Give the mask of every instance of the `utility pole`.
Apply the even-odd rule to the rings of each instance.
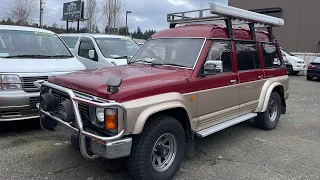
[[[45,1],[44,3],[45,0],[40,0],[40,13],[39,24],[40,28],[43,28],[43,13]]]

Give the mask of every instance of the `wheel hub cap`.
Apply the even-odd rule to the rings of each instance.
[[[269,112],[269,118],[271,122],[275,121],[278,114],[278,109],[277,105],[278,106],[275,100],[274,100],[270,103]]]
[[[167,170],[172,164],[175,158],[177,151],[177,143],[176,139],[173,134],[168,133],[163,135],[156,141],[156,143],[154,145],[151,157],[151,160],[153,168],[158,172],[163,172]]]

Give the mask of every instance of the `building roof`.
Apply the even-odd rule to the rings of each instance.
[[[47,30],[39,28],[29,27],[23,26],[7,25],[0,25],[0,29],[3,30],[13,30],[28,31],[32,31],[46,33],[54,33],[54,32]]]

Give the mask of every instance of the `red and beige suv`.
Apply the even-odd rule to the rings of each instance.
[[[289,81],[277,41],[272,34],[272,27],[284,25],[283,20],[231,7],[213,3],[210,10],[213,16],[204,16],[206,10],[193,11],[200,17],[188,17],[187,12],[168,14],[169,28],[156,33],[137,53],[130,61],[128,65],[91,70],[52,77],[47,81],[35,83],[41,87],[40,113],[42,129],[64,132],[61,128],[67,129],[72,143],[86,159],[94,159],[102,157],[108,159],[126,158],[129,171],[134,179],[171,179],[178,170],[185,155],[193,155],[195,146],[194,137],[202,138],[241,122],[254,118],[257,127],[267,130],[275,129],[279,121],[280,115],[286,113],[286,100],[289,94],[288,85]],[[267,28],[267,32],[255,30],[255,27],[260,24]],[[244,28],[241,23],[246,24],[248,28]],[[184,24],[178,28],[176,24]],[[219,23],[226,23],[225,27]],[[219,22],[214,24],[210,22]]]

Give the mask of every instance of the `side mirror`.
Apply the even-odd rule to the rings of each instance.
[[[90,59],[94,59],[95,57],[95,51],[93,50],[89,50],[88,55]]]
[[[222,61],[218,60],[209,60],[205,62],[204,67],[204,75],[207,75],[214,74],[222,72],[223,68],[222,67]]]
[[[118,76],[112,76],[108,79],[107,86],[107,91],[113,94],[117,93],[119,90],[119,86],[120,86],[122,82],[122,78]]]

